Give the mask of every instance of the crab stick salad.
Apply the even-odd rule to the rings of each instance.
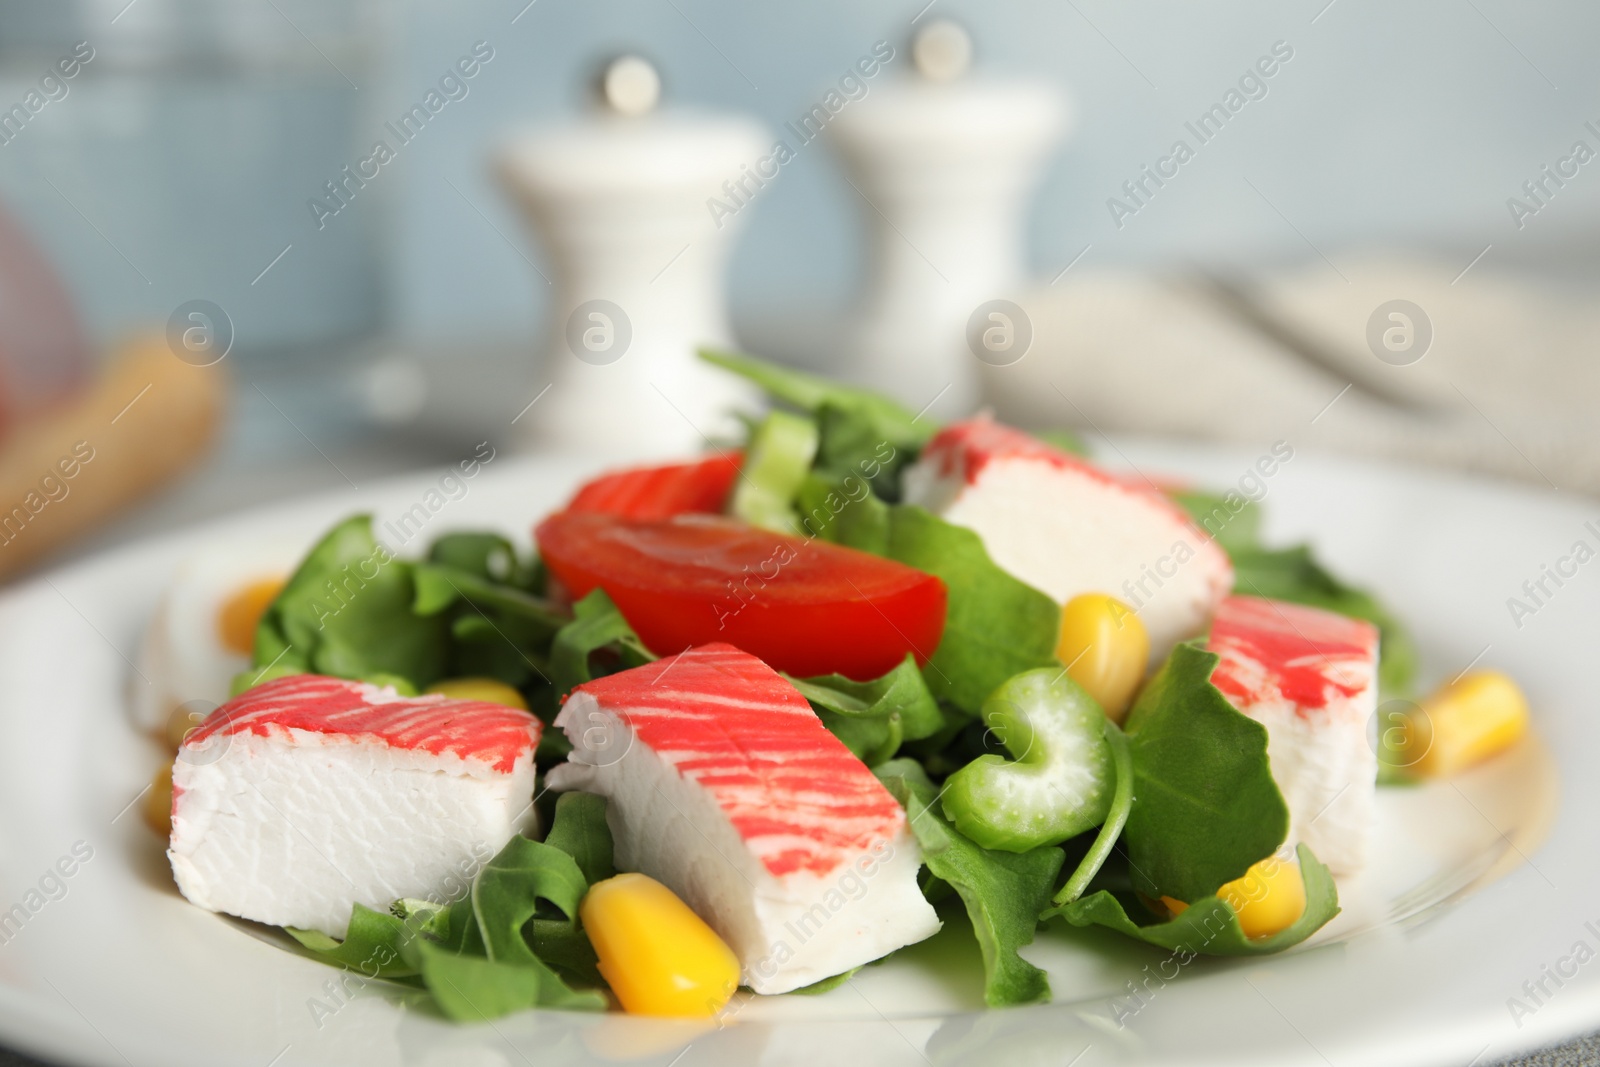
[[[1160,951],[1222,956],[1271,954],[1305,942],[1338,912],[1339,884],[1372,864],[1379,783],[1458,775],[1516,743],[1529,727],[1528,705],[1509,677],[1482,669],[1411,702],[1416,660],[1404,629],[1376,597],[1329,574],[1306,547],[1261,545],[1249,503],[1104,470],[1080,453],[982,416],[938,427],[882,397],[737,355],[702,356],[765,389],[773,403],[740,446],[671,464],[609,472],[579,487],[556,513],[530,516],[534,553],[499,532],[449,532],[418,557],[399,557],[375,539],[371,515],[350,516],[295,559],[270,546],[197,556],[178,573],[146,638],[137,720],[176,748],[145,804],[184,897],[200,908],[280,927],[311,958],[427,989],[445,1016],[475,1021],[535,1007],[711,1017],[735,996],[819,992],[931,935],[975,939],[986,1004],[997,1007],[1049,999],[1049,978],[1017,951],[1032,941],[1101,926]]]

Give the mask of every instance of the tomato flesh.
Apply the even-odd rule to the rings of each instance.
[[[897,562],[828,543],[779,534],[720,516],[685,515],[663,520],[640,520],[571,511],[552,515],[534,533],[546,564],[574,599],[603,588],[651,651],[667,656],[712,641],[727,641],[796,677],[838,673],[857,680],[876,678],[896,667],[909,652],[922,665],[936,650],[945,624],[946,588],[940,579]]]
[[[567,506],[568,511],[604,513],[639,519],[661,519],[684,513],[721,511],[740,470],[743,453],[735,452],[711,456],[696,462],[636,468],[608,472],[581,486]]]

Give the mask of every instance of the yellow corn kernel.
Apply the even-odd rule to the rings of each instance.
[[[1149,639],[1143,624],[1131,608],[1115,598],[1101,594],[1082,594],[1068,601],[1062,609],[1061,628],[1056,655],[1067,668],[1068,675],[1092,696],[1113,721],[1121,723],[1144,676],[1149,655]]]
[[[1243,877],[1222,885],[1216,894],[1233,909],[1245,936],[1252,939],[1266,937],[1288,928],[1304,914],[1306,903],[1304,883],[1296,863],[1272,856],[1251,866]],[[1161,899],[1175,917],[1186,910],[1189,905],[1164,895]]]
[[[155,775],[150,788],[145,793],[141,807],[141,815],[148,826],[162,838],[171,837],[171,811],[173,799],[172,765],[164,765]]]
[[[286,580],[280,576],[254,581],[238,589],[222,603],[218,611],[217,622],[218,634],[224,647],[242,655],[248,655],[253,651],[256,628],[262,616],[284,587]]]
[[[479,701],[528,710],[527,702],[519,691],[507,684],[493,678],[481,677],[463,677],[441,680],[426,688],[425,694],[442,694],[453,699]]]
[[[1216,894],[1232,907],[1238,917],[1242,931],[1250,938],[1266,937],[1284,930],[1298,920],[1305,912],[1306,900],[1304,883],[1297,863],[1272,856],[1251,866],[1244,876],[1224,885]]]
[[[1527,701],[1517,685],[1505,674],[1490,669],[1468,673],[1425,698],[1406,718],[1402,754],[1412,772],[1422,777],[1441,777],[1458,773],[1508,748],[1526,733],[1530,717]]]
[[[592,886],[580,905],[580,918],[598,957],[600,971],[627,1012],[645,1015],[688,1017],[713,1016],[725,1006],[739,984],[740,962],[724,941],[666,886],[642,874],[626,872]]]

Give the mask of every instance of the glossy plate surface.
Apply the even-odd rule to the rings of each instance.
[[[450,1026],[394,986],[365,984],[282,949],[270,931],[203,913],[176,895],[162,851],[133,806],[162,754],[129,726],[126,705],[140,635],[171,571],[196,545],[280,533],[308,540],[354,509],[374,510],[382,524],[429,498],[439,479],[425,475],[237,517],[109,554],[11,589],[0,600],[0,862],[0,1006],[0,1040],[64,1062],[100,1065],[392,1065],[733,1064],[897,1063],[1347,1065],[1487,1062],[1600,1023],[1600,853],[1592,830],[1600,816],[1600,717],[1593,680],[1600,627],[1600,564],[1583,565],[1516,626],[1506,602],[1581,541],[1600,550],[1600,507],[1582,499],[1436,474],[1299,455],[1265,483],[1268,541],[1312,540],[1337,571],[1378,589],[1417,632],[1428,685],[1478,662],[1511,671],[1534,705],[1537,737],[1455,782],[1383,791],[1381,841],[1372,871],[1342,892],[1346,911],[1312,946],[1268,960],[1180,962],[1104,933],[1046,929],[1025,954],[1051,972],[1055,1004],[984,1013],[977,950],[962,922],[826,995],[739,1001],[720,1026],[532,1012],[480,1026]],[[502,459],[435,511],[409,550],[451,528],[494,526],[526,543],[531,522],[562,501],[595,463]],[[1218,488],[1238,483],[1257,457],[1245,453],[1122,442],[1122,458],[1146,471],[1184,475]],[[51,872],[76,848],[93,854],[65,879]]]

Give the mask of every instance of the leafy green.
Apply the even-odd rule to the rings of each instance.
[[[856,548],[878,555],[887,554],[890,507],[875,495],[868,481],[853,476],[813,471],[802,483],[796,499],[802,528],[806,535]]]
[[[856,410],[825,402],[815,413],[820,437],[815,468],[840,481],[847,493],[853,491],[856,482],[865,482],[875,495],[887,501],[899,500],[899,472],[915,458],[916,447],[904,441],[897,442],[881,435],[876,421]]]
[[[1196,524],[1212,537],[1221,548],[1231,556],[1235,553],[1259,549],[1260,508],[1234,489],[1221,495],[1198,489],[1169,490],[1168,495],[1188,513]]]
[[[807,996],[823,994],[844,985],[860,971],[861,967],[856,967],[820,980],[814,983],[789,991],[794,995],[803,995]]]
[[[483,948],[483,959],[463,966],[454,960],[476,958],[428,942],[423,946],[422,973],[445,1012],[456,1018],[485,1018],[526,1007],[541,1006],[604,1010],[606,1000],[596,993],[572,991],[547,962],[552,944],[561,950],[562,961],[582,969],[582,955],[572,959],[575,937],[582,937],[577,925],[577,908],[589,885],[573,857],[553,846],[516,837],[476,875],[468,900],[452,905],[452,911],[469,907]],[[523,931],[524,925],[542,919],[549,927],[544,931],[534,930],[535,944],[531,946]],[[436,976],[449,988],[443,990],[434,980]],[[531,988],[533,1000],[522,999]],[[429,974],[431,961],[438,975]]]
[[[773,398],[806,412],[816,414],[826,405],[855,416],[868,425],[872,435],[900,447],[919,448],[938,429],[937,424],[922,420],[896,402],[874,392],[840,384],[822,377],[783,367],[741,354],[700,349],[700,358],[751,381]]]
[[[556,633],[550,650],[550,677],[556,693],[561,696],[595,677],[595,667],[591,657],[604,649],[619,668],[638,666],[659,658],[644,646],[615,605],[603,590],[595,589],[574,606],[574,619]]]
[[[1302,844],[1296,850],[1306,893],[1306,907],[1300,919],[1278,933],[1255,939],[1245,937],[1233,908],[1215,895],[1207,895],[1170,920],[1141,926],[1130,920],[1123,901],[1107,890],[1046,912],[1045,919],[1059,914],[1074,926],[1102,925],[1149,944],[1190,956],[1202,954],[1224,956],[1258,955],[1279,952],[1306,939],[1339,913],[1337,888],[1327,868],[1319,862],[1309,848]]]
[[[1055,655],[1061,610],[1049,596],[1016,579],[992,562],[977,533],[941,520],[921,507],[906,505],[886,506],[874,501],[853,510],[864,517],[845,522],[852,509],[841,513],[838,525],[841,543],[892,558],[944,580],[949,598],[943,639],[923,670],[932,695],[974,716],[997,686],[1020,672],[1056,664]],[[874,508],[887,509],[886,539],[878,540],[883,527],[869,518]]]
[[[880,678],[861,683],[836,674],[806,679],[788,678],[791,683],[810,701],[823,723],[859,758],[872,767],[893,757],[903,741],[924,739],[944,727],[944,719],[913,658],[909,653],[902,663]]]
[[[1371,621],[1380,629],[1381,641],[1379,672],[1380,688],[1386,695],[1403,696],[1413,688],[1417,667],[1417,653],[1409,633],[1400,621],[1370,592],[1345,584],[1317,562],[1307,544],[1283,549],[1257,549],[1233,554],[1236,593],[1300,603]]]
[[[587,935],[579,925],[555,918],[533,918],[524,930],[540,959],[548,963],[574,987],[595,989],[603,988],[607,985],[599,971],[597,955]]]
[[[481,956],[455,954],[430,941],[421,940],[413,943],[413,955],[417,960],[422,977],[440,1009],[450,1019],[460,1022],[485,1021],[537,1006],[573,1007],[604,1011],[605,999],[594,993],[598,1003],[566,1003],[567,995],[577,996],[564,989],[552,972],[493,961]]]
[[[1058,666],[1031,670],[1008,679],[984,702],[982,720],[1013,758],[986,752],[958,770],[944,782],[942,811],[962,834],[986,848],[1022,853],[1042,845],[1057,845],[1106,821],[1113,792],[1112,756],[1101,725],[1107,721],[1098,703]]]
[[[798,534],[802,532],[794,501],[810,469],[818,448],[818,427],[811,418],[776,409],[756,428],[746,448],[740,477],[732,496],[730,513],[755,525],[786,534]]]
[[[1110,856],[1126,824],[1133,802],[1133,777],[1131,753],[1126,736],[1114,722],[1107,718],[1103,722],[1103,732],[1112,756],[1114,771],[1114,790],[1108,812],[1094,841],[1071,876],[1053,898],[1053,903],[1059,907],[1077,900]]]
[[[1136,887],[1151,897],[1166,895],[1182,900],[1198,900],[1244,874],[1250,865],[1271,854],[1286,839],[1289,812],[1268,765],[1266,728],[1237,710],[1208,680],[1219,658],[1196,642],[1179,644],[1141,693],[1125,723],[1131,760],[1134,797],[1125,830],[1128,856]]]
[[[456,532],[443,535],[433,542],[427,554],[427,561],[469,572],[486,581],[508,586],[532,593],[537,591],[537,567],[523,560],[512,543],[501,534],[490,532]]]
[[[918,760],[930,775],[941,780],[980,755],[996,750],[998,742],[982,723],[948,703],[939,703],[939,709],[942,722],[940,729],[926,739],[904,743],[905,754]]]
[[[377,912],[358,903],[353,905],[352,914],[345,939],[341,942],[320,931],[286,928],[287,932],[322,961],[354,971],[368,978],[400,979],[415,976],[418,969],[405,959],[400,947],[415,933],[404,921],[395,915]]]
[[[1047,905],[1065,855],[1055,846],[1043,846],[1024,853],[989,851],[967,839],[936,809],[937,790],[916,761],[902,758],[883,765],[874,771],[907,810],[909,825],[921,848],[925,865],[934,877],[954,888],[964,903],[980,946],[985,970],[985,1002],[993,1007],[1048,1000],[1050,990],[1046,974],[1023,959],[1016,950],[1032,941],[1039,915]]]
[[[540,963],[521,933],[523,925],[532,918],[545,900],[569,918],[576,919],[578,906],[589,884],[572,856],[551,845],[520,837],[514,837],[501,852],[482,868],[474,880],[470,894],[471,907],[490,959],[533,966]]]
[[[815,415],[820,437],[814,468],[800,486],[795,502],[801,515],[801,529],[808,535],[847,544],[880,554],[887,543],[888,513],[883,504],[899,499],[899,471],[915,458],[918,446],[891,440],[883,435],[875,422],[858,411],[824,402]]]
[[[568,621],[567,612],[530,591],[538,587],[537,567],[520,560],[509,541],[492,533],[447,534],[432,545],[426,563],[397,559],[373,538],[370,517],[358,514],[340,523],[313,547],[258,625],[253,668],[235,679],[235,691],[284,675],[311,672],[393,685],[401,694],[415,694],[441,677],[487,676],[520,688],[544,677],[544,654],[556,630]]]
[[[535,678],[543,682],[547,678],[546,649],[557,630],[569,621],[570,616],[555,604],[515,587],[451,565],[431,562],[414,564],[416,595],[412,611],[424,615],[438,615],[449,620],[451,640],[448,672],[454,676],[483,676],[495,678],[521,688]]]
[[[571,855],[590,885],[616,875],[613,859],[613,840],[606,818],[607,803],[604,796],[580,792],[568,792],[560,795],[555,806],[555,817],[544,843]]]
[[[449,931],[450,904],[415,898],[402,898],[393,902],[390,907],[391,915],[406,924],[408,931],[414,934],[419,932],[439,940],[447,940]]]
[[[442,676],[449,658],[448,627],[443,618],[415,613],[415,565],[392,556],[373,536],[370,515],[361,514],[340,522],[315,545],[258,623],[252,669],[236,680],[236,687],[254,685],[273,677],[308,672],[353,679],[370,679],[378,675],[399,676],[419,690]]]
[[[553,602],[535,596],[515,586],[498,582],[452,565],[428,562],[413,564],[417,595],[412,609],[420,614],[437,614],[452,605],[463,602],[480,611],[491,610],[501,617],[523,620],[549,635],[570,621],[570,616]]]
[[[604,1002],[591,993],[573,992],[554,972],[559,971],[588,985],[602,985],[593,950],[578,921],[578,906],[590,885],[615,872],[611,866],[612,840],[605,818],[605,798],[586,794],[566,794],[558,801],[550,834],[542,844],[517,837],[477,875],[468,901],[452,905],[455,911],[467,904],[478,934],[466,944],[481,944],[483,954],[495,963],[541,972],[539,1006],[601,1008]],[[492,979],[493,975],[479,968],[476,973]]]

